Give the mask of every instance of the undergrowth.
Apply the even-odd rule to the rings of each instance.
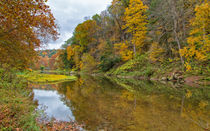
[[[185,67],[182,65],[179,59],[170,60],[166,59],[161,62],[153,62],[149,59],[148,58],[147,54],[143,54],[145,55],[136,56],[134,59],[130,60],[124,64],[115,68],[112,69],[106,73],[106,75],[121,76],[141,77],[146,77],[150,78],[161,79],[162,77],[169,76],[173,74],[173,72],[183,72],[184,77],[193,76],[201,76],[206,80],[210,79],[209,78],[210,68],[209,70],[209,65],[206,65],[206,67],[201,68],[197,66],[193,66],[192,70],[190,71],[186,71]]]
[[[36,122],[36,118],[38,114],[38,113],[34,112],[37,106],[33,101],[32,89],[27,88],[27,82],[21,78],[17,77],[15,73],[15,70],[11,70],[3,68],[0,68],[0,78],[1,76],[0,83],[0,130],[16,130],[20,129],[35,130],[40,130],[40,129]]]

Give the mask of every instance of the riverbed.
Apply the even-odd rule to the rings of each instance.
[[[74,82],[64,82],[53,84],[32,84],[34,95],[34,100],[37,100],[39,105],[37,109],[44,109],[45,114],[49,117],[62,121],[75,121],[79,124],[85,125],[84,130],[105,130],[112,131],[121,130],[130,131],[149,130],[178,131],[176,130],[185,131],[199,131],[208,130],[210,125],[210,88],[206,87],[191,87],[174,83],[162,83],[129,79],[122,79],[99,77],[86,76],[80,77]]]

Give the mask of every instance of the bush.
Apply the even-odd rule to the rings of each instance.
[[[40,67],[41,72],[44,72],[45,67],[43,66]]]
[[[95,60],[90,54],[87,53],[83,54],[82,59],[82,61],[81,70],[89,72],[91,72],[96,69],[97,64]]]
[[[116,69],[113,73],[114,75],[118,75],[124,73],[132,72],[133,71],[142,69],[145,65],[145,64],[149,63],[148,62],[146,58],[146,55],[142,55],[138,56],[135,56],[137,57],[127,62],[121,66]]]
[[[105,72],[109,70],[115,65],[121,61],[121,58],[119,57],[115,57],[112,55],[107,55],[109,56],[105,55],[103,56],[101,56],[100,60],[100,64],[98,66],[101,71]]]

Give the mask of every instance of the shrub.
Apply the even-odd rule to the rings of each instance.
[[[100,70],[105,72],[109,70],[115,65],[121,61],[121,58],[119,57],[115,57],[112,55],[103,55],[105,56],[101,56],[100,60],[100,64],[98,66]]]

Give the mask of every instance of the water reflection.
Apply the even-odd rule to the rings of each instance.
[[[69,109],[71,109],[69,114],[74,116],[75,120],[80,123],[85,123],[86,129],[93,130],[134,130],[168,130],[172,131],[181,130],[203,130],[208,128],[208,123],[210,123],[210,108],[209,104],[210,96],[209,88],[204,87],[199,89],[188,87],[173,87],[172,85],[168,85],[143,81],[101,78],[99,77],[83,77],[74,82],[66,82],[55,85],[52,87],[57,90],[58,99],[50,98],[53,106],[48,108],[54,108],[51,113],[57,118],[63,118],[68,112],[63,111],[63,107],[59,105],[58,98]],[[42,93],[40,93],[35,91],[35,98]],[[50,103],[49,101],[42,104]],[[46,92],[42,94],[47,94]]]
[[[61,97],[57,92],[56,90],[45,90],[35,89],[33,90],[34,94],[34,99],[37,100],[38,100],[38,105],[39,103],[38,109],[43,109],[44,106],[45,110],[45,112],[48,116],[48,117],[52,118],[53,117],[57,119],[57,120],[64,121],[68,121],[73,120],[75,119],[73,115],[72,114],[71,110],[61,101]]]

